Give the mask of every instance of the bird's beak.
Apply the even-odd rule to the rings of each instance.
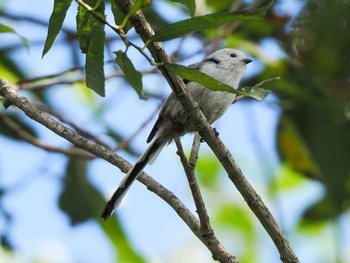
[[[242,61],[246,64],[248,64],[253,61],[250,59],[244,59]]]

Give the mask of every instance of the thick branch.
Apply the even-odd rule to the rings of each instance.
[[[167,80],[172,89],[180,102],[198,128],[199,133],[208,144],[222,164],[230,178],[244,198],[253,212],[257,217],[272,239],[276,246],[280,254],[282,262],[294,263],[299,262],[288,241],[274,218],[259,196],[246,179],[242,172],[233,159],[231,155],[220,139],[215,136],[215,132],[212,130],[205,117],[195,102],[191,97],[187,91],[184,83],[180,78],[169,73],[165,67],[159,65],[159,69]],[[150,25],[145,18],[140,10],[130,18],[130,22],[134,27],[136,31],[145,43],[154,33]],[[151,53],[156,62],[169,62],[169,59],[160,42],[152,42],[147,47]],[[132,4],[132,0],[115,0],[123,12],[127,13]]]

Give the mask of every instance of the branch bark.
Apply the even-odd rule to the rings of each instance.
[[[120,169],[123,173],[127,173],[131,168],[131,164],[121,157],[109,149],[97,143],[92,142],[56,121],[46,113],[41,111],[31,103],[29,102],[27,98],[18,94],[16,86],[11,85],[5,80],[0,80],[0,95],[5,98],[4,103],[5,108],[14,105],[20,109],[30,118],[41,124],[58,135],[64,138],[79,148],[87,152],[103,159]],[[142,183],[147,186],[148,189],[157,195],[172,207],[179,216],[188,226],[191,230],[211,251],[214,259],[224,263],[236,263],[235,258],[228,253],[218,239],[214,237],[210,239],[210,244],[202,235],[200,229],[200,223],[187,207],[170,191],[145,173],[143,171],[137,179]]]
[[[202,197],[198,183],[196,179],[195,172],[196,161],[197,161],[200,143],[200,137],[197,132],[193,141],[190,158],[188,161],[184,153],[182,145],[180,140],[176,140],[176,144],[178,149],[177,153],[180,157],[180,159],[184,168],[187,178],[192,194],[196,208],[196,211],[199,216],[200,223],[201,227],[201,231],[204,238],[209,238],[214,235],[213,229],[210,223],[210,219],[207,212],[204,201]]]
[[[175,141],[178,149],[177,154],[179,155],[180,159],[185,171],[195,204],[197,213],[199,217],[201,227],[202,237],[209,237],[215,234],[211,226],[210,221],[205,205],[205,203],[202,197],[198,183],[196,179],[195,172],[195,164],[189,162],[186,157],[181,143],[179,139]]]
[[[196,125],[201,136],[208,144],[222,164],[229,176],[229,177],[241,194],[248,205],[259,220],[273,241],[279,252],[281,260],[286,263],[297,263],[299,261],[284,234],[279,226],[273,216],[263,202],[260,197],[246,179],[242,172],[221,140],[217,137],[198,106],[187,91],[182,79],[177,76],[172,75],[164,66],[157,66],[168,82],[174,93],[190,117]],[[155,32],[142,14],[141,10],[130,17],[130,22],[145,44]],[[156,62],[161,63],[169,62],[169,59],[160,42],[151,42],[147,47]],[[122,11],[127,14],[133,2],[130,0],[114,0]]]

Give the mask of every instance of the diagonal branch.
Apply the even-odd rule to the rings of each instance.
[[[198,183],[196,179],[195,172],[195,162],[188,161],[186,157],[181,143],[179,139],[175,141],[178,149],[177,153],[179,156],[185,171],[187,178],[192,194],[195,204],[196,208],[196,212],[198,213],[201,226],[201,232],[203,237],[207,239],[214,235],[214,233],[210,223],[210,221],[205,205],[204,201],[202,197]],[[196,144],[196,138],[200,138],[196,135],[193,143],[193,147],[191,152],[191,156],[197,156],[199,148]]]
[[[174,92],[177,98],[188,113],[189,116],[196,125],[201,136],[208,144],[222,164],[229,176],[229,177],[241,194],[251,209],[272,239],[280,254],[282,262],[295,263],[299,261],[284,234],[271,213],[245,177],[228,150],[220,139],[215,136],[215,133],[207,122],[205,117],[198,106],[189,94],[182,80],[177,76],[172,75],[165,67],[159,64],[158,68],[166,79]],[[146,44],[148,39],[155,33],[141,11],[130,17],[130,21],[141,38]],[[151,42],[147,47],[157,63],[165,63],[170,61],[160,42]],[[132,0],[114,0],[124,13],[128,13],[129,9],[132,4]]]
[[[199,200],[199,205],[197,208],[199,214],[201,214],[200,216],[201,228],[204,235],[210,235],[213,230],[210,221],[210,219],[206,210],[206,208],[201,196],[199,187],[198,183],[194,174],[194,170],[196,166],[197,161],[200,147],[201,139],[200,135],[197,133],[195,133],[189,159],[189,164],[193,171],[193,177],[192,179],[196,185],[197,190],[199,194],[200,199]]]
[[[15,105],[25,113],[30,118],[41,124],[58,135],[66,139],[77,147],[103,159],[120,169],[123,173],[127,173],[131,169],[131,164],[117,154],[101,145],[93,142],[76,133],[70,129],[57,122],[46,113],[41,111],[31,103],[29,102],[27,98],[18,94],[16,86],[11,85],[5,80],[0,80],[0,95],[4,97],[5,99],[3,103],[6,108],[11,105]],[[148,189],[157,195],[171,206],[179,216],[188,226],[195,235],[206,245],[215,249],[213,252],[213,258],[225,263],[236,263],[235,258],[228,253],[222,245],[215,237],[210,240],[212,244],[207,244],[205,239],[202,237],[200,229],[200,224],[196,218],[191,212],[174,194],[145,173],[143,171],[137,179],[142,183],[147,186]]]

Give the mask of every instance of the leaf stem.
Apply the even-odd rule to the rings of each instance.
[[[81,0],[75,0],[78,4],[82,6],[88,11],[98,20],[102,23],[106,25],[116,32],[122,40],[127,48],[130,46],[132,46],[141,53],[152,66],[154,62],[145,52],[144,49],[138,46],[132,42],[127,39],[124,33],[122,24],[121,26],[109,23],[106,19],[99,14],[100,13],[95,12],[94,8],[93,8]]]

